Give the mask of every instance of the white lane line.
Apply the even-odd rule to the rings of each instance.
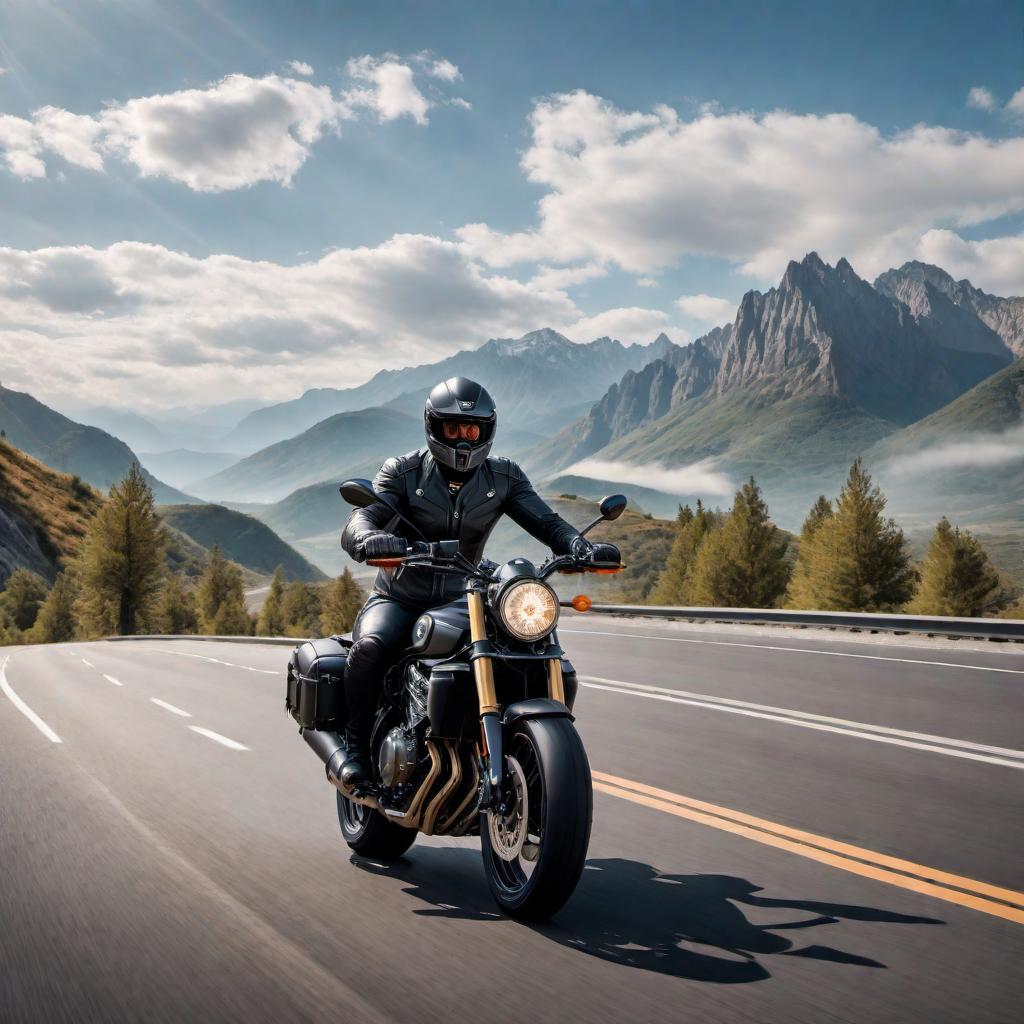
[[[718,705],[725,705],[811,721],[819,722],[900,737],[1004,756],[1024,759],[1024,751],[935,735],[905,730],[791,709],[765,705],[739,700],[644,684],[640,684],[589,675],[583,675],[578,678],[615,687],[624,687],[631,691],[642,691],[689,699],[693,701]]]
[[[114,677],[108,674],[104,674],[104,678],[109,682],[117,686],[123,686],[123,683]]]
[[[709,698],[703,695],[681,696],[685,691],[650,692],[648,688],[640,689],[638,684],[625,684],[612,681],[615,685],[599,683],[581,682],[582,686],[624,695],[664,701],[755,718],[889,744],[1024,770],[1024,752],[1005,748],[989,748],[943,737],[929,737],[925,734],[903,733],[897,730],[860,723],[851,722],[852,729],[828,723],[829,719],[779,708],[768,711],[753,710],[760,705],[734,706],[744,702],[722,702],[717,698]],[[1004,751],[1016,760],[973,752],[963,747]],[[944,746],[901,738],[920,735],[948,745]],[[585,676],[580,679],[594,678]]]
[[[188,712],[158,698],[150,698],[151,702],[178,716],[185,717],[192,717],[191,713]]]
[[[282,673],[278,670],[267,670],[256,668],[251,666],[228,662],[216,658],[180,651],[171,650],[162,648],[151,648],[162,653],[167,653],[196,659],[223,666],[241,669],[257,673],[279,675]]]
[[[1024,675],[1024,669],[1015,669],[957,663],[949,663],[924,659],[913,659],[864,654],[736,642],[615,632],[591,630],[559,629],[559,633],[575,633],[615,637],[619,639],[630,638],[719,646],[747,648],[780,652],[818,655],[834,657],[859,659],[978,671]]]
[[[249,749],[245,746],[231,739],[213,731],[205,728],[192,725],[189,729],[229,748],[234,750],[245,751]]]
[[[95,667],[91,662],[84,658],[80,659],[82,660],[83,664],[90,668],[94,668]]]
[[[9,698],[16,708],[24,714],[51,742],[61,744],[62,740],[12,689],[6,678],[6,667],[9,660],[9,655],[0,664],[0,690]]]

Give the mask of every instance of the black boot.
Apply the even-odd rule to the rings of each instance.
[[[346,756],[338,776],[345,787],[358,790],[371,784],[373,780],[370,749],[370,742],[376,709],[376,695],[372,686],[368,686],[358,677],[358,673],[346,672],[345,691],[347,718],[345,730]]]

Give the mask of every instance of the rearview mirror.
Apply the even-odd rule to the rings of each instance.
[[[628,503],[627,498],[621,494],[614,494],[605,497],[599,505],[599,509],[602,519],[606,521],[612,521],[619,518],[626,508]]]
[[[381,497],[376,494],[369,480],[358,478],[354,478],[345,481],[341,484],[339,490],[343,499],[352,506],[359,508],[364,508],[382,501]]]

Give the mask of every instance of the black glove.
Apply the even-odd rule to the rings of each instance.
[[[576,561],[583,562],[590,561],[595,547],[589,540],[582,536],[577,536],[572,541],[570,547],[570,554]]]
[[[378,533],[370,536],[363,543],[363,548],[366,558],[371,559],[403,557],[407,555],[408,543],[405,539],[389,533]]]
[[[608,543],[599,543],[594,545],[590,558],[591,561],[597,563],[610,563],[621,564],[621,559],[620,550],[616,545]]]

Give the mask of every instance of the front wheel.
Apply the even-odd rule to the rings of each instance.
[[[569,718],[524,719],[516,723],[510,735],[506,735],[505,754],[509,791],[505,794],[504,815],[496,811],[484,812],[481,822],[482,851],[486,877],[497,904],[510,916],[524,920],[544,919],[559,910],[573,893],[584,868],[592,822],[592,784],[588,761],[581,741]]]
[[[338,792],[336,796],[339,822],[344,839],[356,855],[382,861],[395,859],[403,855],[414,842],[417,834],[415,829],[406,828],[388,821],[381,813],[367,806],[353,802]]]

